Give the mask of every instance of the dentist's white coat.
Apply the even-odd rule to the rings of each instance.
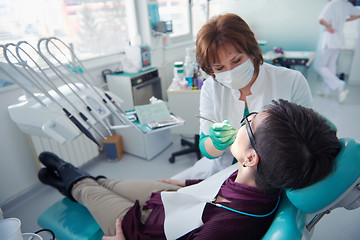
[[[259,74],[251,89],[251,95],[247,96],[248,112],[260,112],[265,105],[270,104],[272,100],[284,99],[306,107],[312,108],[312,95],[307,81],[301,73],[297,71],[264,63],[260,68]],[[233,89],[227,88],[211,78],[210,76],[204,83],[201,90],[200,101],[200,115],[214,120],[220,122],[224,120],[229,120],[229,123],[235,128],[240,128],[240,121],[243,117],[246,102],[239,100],[241,91]],[[172,177],[174,179],[201,179],[206,178],[231,165],[233,160],[233,157],[228,148],[221,157],[214,159],[209,159],[205,157],[197,161],[195,165]],[[200,132],[209,135],[209,128],[212,123],[200,118]]]

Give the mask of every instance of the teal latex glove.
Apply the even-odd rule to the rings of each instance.
[[[200,151],[202,154],[204,156],[209,159],[214,159],[218,157],[212,156],[206,151],[205,145],[205,141],[209,138],[209,135],[206,135],[202,132],[201,131],[199,142],[199,147]]]
[[[235,140],[234,136],[237,134],[237,130],[233,129],[231,125],[229,124],[228,120],[226,120],[221,123],[215,123],[210,126],[209,131],[209,135],[212,141],[215,148],[219,150],[224,150],[234,142]]]

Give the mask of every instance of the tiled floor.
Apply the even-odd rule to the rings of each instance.
[[[172,152],[179,150],[181,148],[179,135],[174,135],[172,144],[154,159],[150,161],[143,160],[129,155],[125,155],[120,162],[111,163],[104,160],[102,155],[83,168],[95,176],[101,174],[113,178],[121,179],[138,178],[153,179],[170,177],[194,164],[196,160],[196,154],[190,154],[178,157],[177,156],[175,164],[170,164],[168,159]],[[335,94],[329,99],[324,98],[314,95],[320,83],[316,80],[309,80],[310,85],[314,96],[314,109],[318,111],[333,122],[338,128],[338,133],[339,137],[351,137],[360,140],[360,129],[359,125],[360,113],[360,85],[350,86],[350,93],[344,104],[340,105]],[[4,210],[6,215],[20,218],[22,221],[22,232],[33,232],[41,228],[36,223],[38,215],[52,204],[63,197],[57,191],[49,187],[40,184],[31,194],[16,203],[9,209]],[[312,239],[359,239],[360,233],[359,223],[360,221],[360,209],[349,211],[342,209],[337,209],[330,214],[324,217],[317,226]]]

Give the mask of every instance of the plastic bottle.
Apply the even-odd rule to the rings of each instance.
[[[183,80],[184,76],[184,63],[181,61],[176,61],[178,62],[174,62],[174,79],[175,81],[179,81]]]
[[[184,74],[185,80],[189,81],[188,82],[188,86],[191,87],[192,85],[191,79],[192,80],[194,64],[193,65],[192,59],[190,53],[191,48],[186,48],[186,54],[184,64]]]

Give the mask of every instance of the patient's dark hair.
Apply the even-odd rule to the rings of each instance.
[[[265,190],[284,188],[291,188],[296,189],[308,186],[326,177],[333,170],[336,155],[340,152],[340,144],[335,131],[327,122],[327,120],[311,109],[283,100],[279,100],[278,102],[274,101],[263,110],[268,114],[255,130],[254,135],[260,159],[255,176],[255,180],[258,187]]]

